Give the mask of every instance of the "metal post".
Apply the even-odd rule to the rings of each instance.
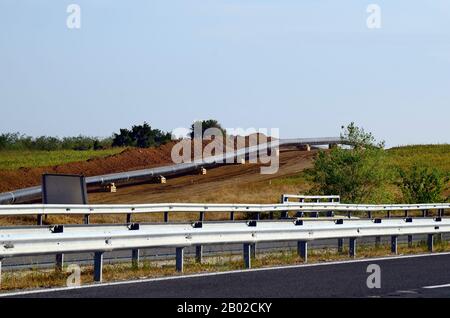
[[[128,213],[126,218],[126,222],[127,224],[131,223],[132,219],[132,214],[130,213]]]
[[[83,221],[85,225],[86,223],[86,225],[90,223],[90,216],[89,214],[85,214],[84,216],[84,220]]]
[[[344,244],[344,239],[340,238],[338,240],[338,253],[342,253],[343,252]]]
[[[370,211],[368,211],[368,218],[371,219],[372,217],[372,212]]]
[[[434,235],[432,234],[428,234],[427,244],[428,246],[428,250],[429,252],[433,252],[434,246],[433,247],[434,243]]]
[[[251,256],[251,258],[255,259],[256,257],[256,243],[252,243],[250,246]]]
[[[199,218],[200,219],[198,220],[203,222],[205,219],[205,212],[200,212]]]
[[[61,254],[56,254],[55,261],[55,270],[61,272],[63,270],[64,262],[64,254],[60,253]]]
[[[140,256],[140,250],[138,249],[132,249],[132,267],[133,269],[137,269],[139,268]]]
[[[235,220],[235,213],[234,212],[230,212],[230,220],[233,221]]]
[[[391,218],[391,211],[387,211],[387,218]]]
[[[422,210],[422,217],[426,217],[428,215],[428,211],[426,210]]]
[[[303,259],[304,263],[307,263],[308,261],[308,242],[306,241],[298,241],[297,244],[298,255]]]
[[[285,219],[289,218],[289,213],[288,211],[284,211],[282,212],[281,213],[280,219],[281,217],[281,219]]]
[[[356,255],[356,243],[357,239],[355,238],[350,238],[349,241],[349,256],[351,257],[355,257]]]
[[[168,212],[164,212],[164,223],[168,223],[169,221],[169,213]]]
[[[37,215],[37,224],[38,226],[42,226],[43,224],[43,216],[44,215],[41,214]]]
[[[176,250],[176,271],[182,273],[184,269],[184,247],[177,247]]]
[[[407,210],[405,210],[405,215],[404,213],[405,218],[408,217],[409,213],[409,211]]]
[[[327,211],[327,217],[332,217],[334,216],[334,212],[332,211]],[[332,198],[330,199],[329,200],[330,203],[334,203],[334,199]]]
[[[260,213],[256,213],[254,219],[256,220],[260,220]]]
[[[398,254],[398,236],[395,236],[395,235],[391,237],[391,252],[394,254]]]
[[[203,246],[201,245],[197,245],[195,246],[196,250],[196,262],[198,263],[202,263],[203,250]]]
[[[246,269],[250,269],[251,267],[251,244],[247,243],[244,243],[243,246],[243,250],[244,266]]]
[[[351,216],[351,211],[348,211],[347,214],[347,216],[350,220]]]
[[[104,252],[95,252],[94,257],[94,281],[97,282],[102,282],[102,278],[103,262],[103,256]]]
[[[375,247],[378,248],[381,246],[381,238],[380,236],[376,236],[375,239]]]
[[[270,212],[269,215],[269,219],[272,220],[274,219],[274,212]]]

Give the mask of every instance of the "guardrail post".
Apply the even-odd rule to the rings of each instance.
[[[184,269],[184,247],[177,247],[176,250],[176,271],[182,273]]]
[[[422,217],[427,217],[428,215],[428,210],[422,210]]]
[[[351,257],[355,257],[356,255],[356,245],[357,239],[355,238],[350,238],[349,241],[349,256]]]
[[[327,211],[326,216],[328,217],[332,217],[334,216],[334,212],[332,211]],[[330,203],[334,203],[335,202],[334,198],[333,198],[329,199],[329,201]]]
[[[381,238],[380,236],[376,236],[375,239],[375,247],[378,248],[380,247],[381,243]]]
[[[132,267],[133,269],[137,269],[139,268],[140,256],[140,250],[138,249],[132,249]]]
[[[250,269],[251,267],[251,244],[247,243],[244,243],[243,246],[243,250],[244,266],[246,269]]]
[[[62,272],[64,264],[64,254],[60,253],[58,254],[56,254],[55,261],[55,270],[61,272]]]
[[[391,211],[387,211],[387,218],[391,218]]]
[[[439,209],[438,212],[438,216],[441,217],[442,217],[444,213],[444,209]]]
[[[289,217],[289,212],[287,211],[283,211],[282,213],[281,211],[281,215],[280,218],[283,219],[288,219]]]
[[[351,211],[349,211],[347,212],[347,216],[350,220],[352,213],[351,215]]]
[[[95,252],[94,257],[94,281],[97,282],[102,282],[102,278],[103,262],[103,256],[104,252]]]
[[[195,246],[196,250],[196,262],[198,263],[202,263],[203,250],[203,246],[201,245],[197,245]]]
[[[132,214],[130,213],[128,213],[126,219],[126,223],[129,224],[131,223],[132,219]]]
[[[413,235],[408,235],[408,247],[411,248],[413,247]]]
[[[255,259],[256,257],[256,243],[252,243],[251,245],[250,243],[251,258]]]
[[[343,238],[339,238],[338,241],[338,253],[343,253],[344,244],[344,240]]]
[[[306,241],[298,241],[297,243],[297,247],[298,255],[303,259],[304,263],[307,263],[308,261],[308,242]]]
[[[427,241],[428,250],[429,252],[433,252],[434,248],[434,235],[432,234],[428,234]]]
[[[164,212],[164,223],[168,223],[169,221],[169,213],[168,212]]]
[[[274,212],[270,212],[269,215],[269,219],[272,220],[274,219]]]
[[[90,222],[90,216],[89,214],[85,214],[84,216],[84,220],[83,221],[85,225],[88,225]]]
[[[199,221],[203,222],[205,219],[205,212],[200,212],[199,219]]]
[[[405,218],[408,217],[409,213],[408,209],[407,211],[406,209],[405,212],[404,216]]]
[[[37,217],[37,224],[38,226],[42,226],[43,224],[43,216],[42,214],[38,214]]]
[[[395,236],[391,236],[391,252],[394,254],[398,254],[398,236],[394,235]]]
[[[2,276],[2,263],[3,259],[1,257],[0,260],[0,288],[1,290]]]
[[[256,220],[260,220],[260,213],[258,212],[259,213],[255,213],[254,219]]]
[[[233,221],[235,220],[235,213],[234,212],[230,212],[230,220]]]
[[[370,211],[368,211],[368,218],[371,219],[372,217],[372,212]]]

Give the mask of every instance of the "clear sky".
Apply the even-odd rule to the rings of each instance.
[[[389,146],[402,144],[450,142],[450,0],[363,1],[359,0],[131,0],[0,0],[0,133],[18,131],[31,135],[83,135],[107,136],[118,129],[147,121],[154,127],[166,130],[187,126],[195,119],[216,118],[226,127],[280,128],[281,137],[314,137],[339,135],[341,125],[354,121],[387,142]],[[68,29],[66,8],[71,2],[81,6],[81,29]],[[367,5],[377,3],[381,9],[381,29],[367,29]]]

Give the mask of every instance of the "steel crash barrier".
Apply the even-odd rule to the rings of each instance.
[[[437,216],[441,217],[445,215],[445,210],[450,208],[450,203],[410,204],[376,205],[349,204],[335,203],[312,203],[308,202],[300,203],[286,202],[278,204],[213,204],[179,203],[140,204],[122,205],[65,205],[43,204],[13,205],[0,205],[0,216],[49,215],[85,215],[85,223],[87,223],[90,215],[121,214],[126,214],[126,223],[131,223],[133,214],[158,213],[163,213],[165,222],[169,223],[169,213],[190,213],[195,212],[199,213],[199,221],[205,221],[205,213],[229,213],[231,221],[235,219],[235,213],[249,213],[254,215],[254,219],[259,220],[263,214],[267,214],[269,219],[274,219],[274,213],[280,212],[281,218],[289,218],[289,212],[297,212],[296,216],[304,216],[306,213],[316,217],[321,213],[326,213],[328,217],[338,213],[345,213],[349,219],[353,213],[365,213],[368,218],[372,218],[373,213],[380,212],[387,213],[389,218],[392,212],[403,212],[404,217],[408,217],[410,212],[419,210],[423,217],[430,216],[434,210]]]
[[[205,245],[242,243],[243,249],[244,268],[251,268],[251,261],[254,254],[253,245],[259,242],[296,241],[299,255],[306,263],[308,258],[308,243],[312,240],[349,238],[349,255],[355,258],[357,250],[357,238],[391,236],[391,252],[397,254],[398,236],[408,235],[408,242],[412,243],[412,235],[426,234],[428,238],[428,250],[433,251],[433,235],[450,232],[450,220],[441,217],[429,218],[407,218],[391,219],[337,219],[333,220],[299,219],[270,221],[224,222],[197,222],[186,224],[144,224],[132,223],[124,225],[66,225],[0,228],[0,258],[49,254],[56,254],[57,268],[61,271],[63,264],[63,253],[94,252],[94,282],[102,282],[103,253],[118,250],[131,250],[133,265],[139,264],[139,249],[159,247],[171,247],[176,249],[176,271],[183,272],[184,248],[196,245],[196,260],[202,262],[201,247]]]

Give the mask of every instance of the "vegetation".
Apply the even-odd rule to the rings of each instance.
[[[59,165],[71,162],[85,161],[91,159],[99,157],[104,157],[122,152],[125,148],[109,148],[111,149],[97,150],[87,150],[83,151],[71,150],[44,151],[38,150],[10,150],[0,151],[0,170],[13,170],[23,168],[45,167]]]
[[[210,119],[208,120],[202,120],[194,122],[191,126],[190,138],[194,140],[194,137],[198,138],[202,138],[206,130],[210,129],[211,128],[216,128],[220,130],[224,136],[226,135],[226,131],[217,120]],[[201,136],[198,136],[194,134],[199,133],[200,132],[195,131],[196,126],[201,126]]]
[[[443,200],[442,193],[446,184],[450,178],[442,176],[442,172],[435,168],[426,167],[415,164],[412,168],[406,169],[399,169],[400,180],[398,184],[402,192],[405,203],[427,203],[440,202]]]
[[[387,182],[388,176],[384,168],[383,161],[385,156],[384,143],[376,141],[372,134],[366,132],[352,123],[345,128],[340,137],[352,144],[352,149],[334,148],[329,152],[320,151],[314,162],[314,167],[310,170],[310,174],[314,183],[311,192],[323,194],[339,194],[344,202],[358,203],[374,201],[377,195]]]
[[[18,133],[8,133],[0,135],[0,150],[41,150],[45,151],[66,150],[98,150],[110,148],[111,144],[111,138],[99,138],[83,136],[58,138],[59,137],[41,136],[35,138]]]
[[[120,129],[119,134],[114,134],[112,145],[114,147],[133,147],[146,148],[150,147],[159,146],[168,142],[171,140],[171,134],[167,132],[164,132],[158,129],[152,129],[148,123],[144,122],[144,125],[137,125],[133,126],[131,130],[125,129]]]

